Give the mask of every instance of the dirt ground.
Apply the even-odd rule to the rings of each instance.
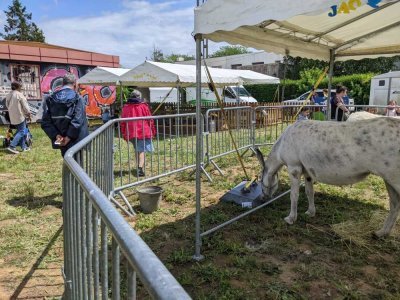
[[[38,251],[31,254],[26,254],[26,250],[22,250],[6,256],[0,259],[0,300],[7,299],[60,299],[64,290],[64,286],[62,274],[63,258],[62,240],[61,213],[60,209],[50,205],[43,208],[38,218],[46,219],[48,218],[56,220],[55,232],[48,232],[47,226],[40,223],[38,228],[33,229],[44,232],[50,233],[50,238],[36,246]],[[21,225],[14,219],[0,221],[0,228],[8,228],[12,227],[17,228]],[[36,225],[33,222],[32,227]]]

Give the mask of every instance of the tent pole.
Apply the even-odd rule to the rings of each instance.
[[[196,47],[196,205],[195,228],[195,253],[193,257],[194,260],[199,261],[203,259],[203,257],[200,252],[201,244],[200,211],[201,213],[201,182],[202,160],[202,128],[201,101],[201,49],[202,35],[195,35]]]
[[[284,67],[283,82],[282,89],[281,100],[280,100],[281,102],[284,101],[285,86],[286,80],[287,64],[288,62],[289,50],[286,49],[285,54],[284,63]]]
[[[177,123],[176,130],[178,140],[180,136],[180,120],[181,120],[179,116],[180,112],[180,96],[181,98],[180,91],[180,85],[178,84],[176,88],[177,90],[177,114],[178,116],[175,123]]]
[[[120,87],[120,107],[119,111],[120,115],[121,115],[123,104],[123,95],[122,84],[121,82],[119,83]]]
[[[328,90],[327,107],[327,114],[326,118],[327,120],[331,120],[331,103],[330,105],[331,96],[332,82],[334,63],[335,58],[334,55],[334,51],[332,48],[330,51],[330,63],[329,67],[328,86]]]

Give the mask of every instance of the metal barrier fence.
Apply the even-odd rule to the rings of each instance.
[[[251,147],[252,133],[252,119],[253,111],[252,107],[230,107],[224,109],[225,115],[221,109],[208,109],[205,115],[205,133],[204,131],[206,145],[205,146],[204,154],[205,163],[214,165],[221,174],[222,172],[213,159],[235,152],[235,148],[231,139],[228,129],[229,128],[234,139],[238,150],[246,150]]]
[[[163,264],[109,201],[107,196],[113,189],[113,169],[114,125],[115,121],[111,121],[97,130],[72,148],[66,153],[63,168],[63,207],[64,241],[64,261],[65,299],[118,299],[123,298],[136,299],[137,286],[136,281],[137,276],[151,297],[158,299],[191,299],[188,295]]]
[[[147,117],[120,119],[115,120],[115,124],[117,131],[116,138],[114,141],[114,148],[116,152],[116,160],[114,166],[115,186],[110,198],[116,205],[130,215],[136,214],[122,190],[129,188],[157,179],[190,169],[195,167],[196,139],[195,140],[196,127],[195,114],[181,114],[179,115],[170,115]],[[135,149],[141,146],[142,140],[133,137],[139,136],[140,139],[144,130],[151,127],[155,128],[152,133],[151,146],[147,145],[146,152],[139,154]],[[141,175],[138,169],[140,155],[142,155],[143,165]],[[120,197],[125,204],[126,208],[117,201],[117,197]],[[124,138],[121,128],[129,128]]]
[[[325,114],[326,106],[305,106],[304,108],[300,105],[289,105],[287,106],[259,106],[254,109],[253,122],[253,147],[268,145],[273,145],[285,128],[295,122],[297,117],[302,112],[302,108],[308,110],[308,119],[321,120],[325,119]]]
[[[163,299],[189,299],[188,295],[160,261],[118,212],[109,200],[129,214],[135,214],[127,198],[121,193],[124,189],[195,167],[196,148],[203,152],[204,164],[235,151],[226,131],[226,124],[230,125],[237,140],[239,149],[244,150],[263,145],[272,145],[288,125],[294,122],[300,106],[267,106],[258,108],[244,107],[234,107],[227,109],[226,120],[219,109],[209,109],[205,115],[205,126],[201,126],[205,144],[197,147],[195,139],[196,123],[195,114],[173,115],[113,120],[100,128],[67,152],[63,168],[63,196],[64,200],[63,215],[64,220],[65,282],[65,294],[67,299],[120,298],[122,282],[127,289],[122,291],[123,296],[132,299],[136,297],[136,277],[138,277],[152,297]],[[157,132],[152,140],[154,150],[145,154],[144,161],[144,176],[140,176],[136,171],[137,165],[135,152],[136,140],[132,143],[124,140],[121,133],[121,124],[135,122],[142,127],[151,120],[154,124]],[[324,106],[310,106],[310,119],[319,119],[325,116]],[[354,106],[354,110],[366,110],[378,112],[386,107]],[[123,207],[114,197],[120,195],[128,208]],[[119,267],[124,260],[124,271]]]

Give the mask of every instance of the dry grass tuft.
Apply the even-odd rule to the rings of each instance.
[[[376,211],[372,213],[369,223],[364,220],[351,220],[344,222],[332,225],[333,231],[344,240],[346,240],[357,245],[366,247],[370,244],[371,236],[373,232],[381,228],[388,213],[387,211]],[[400,226],[395,226],[391,232],[391,236],[400,237]]]

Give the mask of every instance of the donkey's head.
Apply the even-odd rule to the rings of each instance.
[[[272,198],[272,197],[277,190],[278,188],[278,184],[279,182],[277,173],[272,174],[268,172],[268,165],[266,160],[265,162],[263,155],[259,149],[255,149],[256,153],[256,155],[261,165],[262,171],[261,170],[260,182],[261,180],[263,198]]]

